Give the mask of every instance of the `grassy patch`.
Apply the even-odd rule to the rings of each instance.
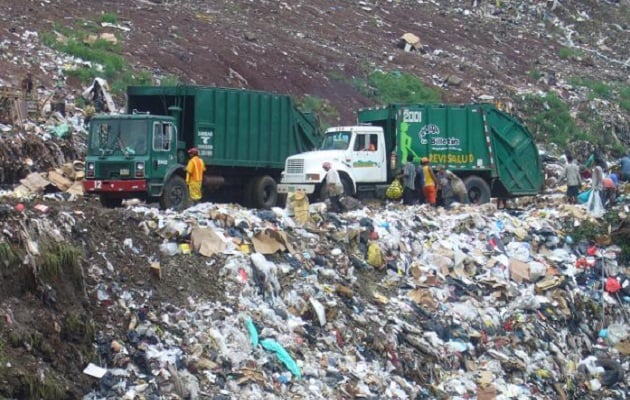
[[[75,314],[71,314],[66,317],[63,325],[62,326],[61,335],[63,339],[82,344],[90,346],[93,341],[95,333],[95,328],[92,321],[84,315]]]
[[[619,89],[619,103],[622,109],[626,111],[630,112],[630,86],[624,86]]]
[[[535,70],[531,70],[527,73],[530,78],[537,81],[539,79],[543,76],[543,74],[540,70],[534,69]]]
[[[75,77],[85,84],[90,83],[94,78],[101,77],[107,80],[114,95],[122,95],[128,85],[146,85],[152,83],[152,74],[147,71],[134,71],[127,62],[123,55],[123,47],[120,43],[119,36],[117,44],[97,37],[99,36],[101,28],[92,22],[87,22],[81,25],[73,26],[63,26],[55,23],[53,32],[46,32],[42,34],[42,42],[48,46],[65,54],[75,57],[84,61],[83,67],[68,68],[63,71],[68,75]],[[117,23],[118,17],[113,13],[104,13],[100,15],[100,22]]]
[[[403,72],[388,72],[376,71],[369,75],[368,83],[370,87],[374,89],[373,96],[377,101],[384,104],[393,103],[439,103],[441,100],[441,90],[425,85],[421,80],[411,73]]]
[[[316,114],[322,121],[322,126],[324,129],[332,124],[335,124],[340,116],[338,110],[327,101],[318,97],[307,95],[297,100],[298,107],[305,112],[311,112]]]
[[[520,107],[528,117],[527,122],[528,127],[533,134],[536,140],[548,143],[552,142],[562,146],[566,145],[570,141],[583,139],[584,140],[592,140],[593,138],[585,132],[579,129],[576,123],[570,114],[568,106],[559,96],[552,92],[544,96],[528,95],[523,98]]]
[[[81,252],[75,247],[66,243],[54,243],[45,249],[42,253],[40,267],[40,273],[43,278],[49,280],[62,277],[67,280],[74,283],[75,287],[81,288],[83,284],[81,267],[79,261]]]
[[[612,99],[612,87],[604,82],[586,78],[582,77],[573,77],[569,79],[569,83],[574,86],[586,87],[592,91],[598,97],[606,99]]]
[[[115,24],[118,22],[118,16],[114,13],[109,12],[105,12],[101,14],[100,19],[101,22]]]
[[[571,48],[567,47],[563,47],[558,50],[558,55],[561,59],[565,59],[576,58],[580,57],[584,54],[582,52],[576,49]]]
[[[12,246],[8,243],[4,242],[0,242],[0,263],[6,267],[13,266],[21,262],[21,259]]]
[[[172,74],[168,74],[160,79],[159,81],[159,85],[162,86],[178,86],[181,82],[179,76]]]

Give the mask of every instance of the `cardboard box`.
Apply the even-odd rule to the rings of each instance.
[[[510,258],[509,263],[509,269],[510,279],[518,283],[527,282],[531,281],[531,272],[529,263],[525,262],[512,258]]]

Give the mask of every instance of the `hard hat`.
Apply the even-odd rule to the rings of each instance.
[[[193,148],[188,149],[188,154],[198,154],[198,149],[195,147],[191,147]]]
[[[426,157],[422,157],[421,159],[421,163],[428,163],[429,161],[430,160]]]

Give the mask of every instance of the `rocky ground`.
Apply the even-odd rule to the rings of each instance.
[[[339,122],[354,121],[356,108],[374,105],[352,82],[364,81],[374,69],[409,71],[427,83],[444,89],[444,101],[471,102],[486,94],[502,101],[512,101],[518,94],[554,91],[570,101],[576,112],[594,98],[582,89],[572,87],[566,81],[577,76],[613,84],[628,84],[629,56],[627,44],[630,40],[628,1],[465,1],[347,1],[332,3],[328,1],[214,1],[175,0],[163,1],[138,0],[129,2],[56,0],[44,1],[28,0],[19,3],[0,1],[3,25],[0,64],[3,71],[0,81],[8,85],[18,84],[26,70],[31,70],[38,81],[50,87],[63,68],[76,63],[41,46],[41,34],[100,20],[101,13],[114,13],[118,18],[117,28],[102,28],[123,38],[124,55],[136,69],[149,69],[156,79],[175,75],[184,83],[252,88],[288,93],[297,97],[313,96],[330,103]],[[591,101],[590,105],[605,114],[605,122],[628,135],[627,113],[617,107],[603,106]],[[404,33],[412,33],[420,39],[417,51],[407,52],[396,46]],[[75,90],[82,88],[76,81],[68,84]]]

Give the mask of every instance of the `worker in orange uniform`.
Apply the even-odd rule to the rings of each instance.
[[[190,199],[195,203],[199,202],[202,197],[202,186],[203,176],[206,169],[205,164],[198,154],[198,150],[195,146],[187,150],[190,158],[186,168],[186,182],[188,186]]]
[[[423,192],[426,202],[434,206],[436,205],[437,199],[437,192],[439,189],[439,182],[429,163],[429,159],[427,157],[423,157],[421,160],[422,169],[424,177],[424,183]]]

